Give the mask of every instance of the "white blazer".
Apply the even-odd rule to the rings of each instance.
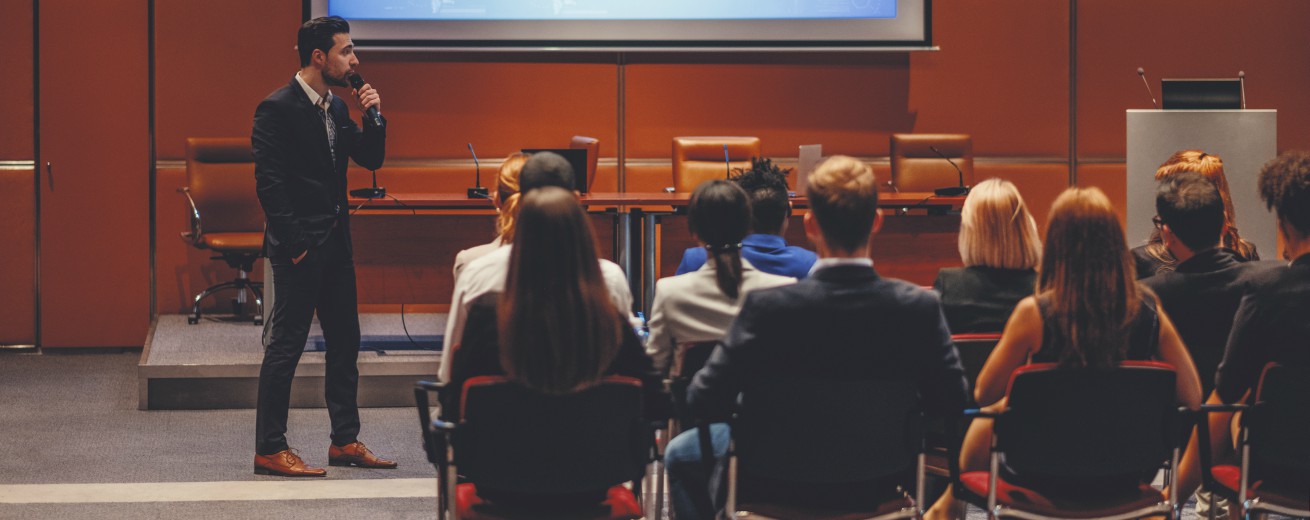
[[[719,289],[716,280],[716,272],[713,261],[708,261],[698,270],[680,275],[663,278],[657,282],[648,325],[650,333],[646,343],[646,350],[658,370],[668,374],[671,363],[677,374],[681,370],[681,360],[671,360],[677,345],[681,343],[721,340],[738,312],[747,294],[751,291],[795,283],[795,278],[765,273],[756,269],[748,261],[742,259],[743,273],[741,291],[736,301],[731,299]]]

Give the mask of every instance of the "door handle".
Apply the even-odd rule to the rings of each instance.
[[[47,162],[46,165],[47,176],[49,189],[53,192],[55,188],[52,166],[52,162]]]

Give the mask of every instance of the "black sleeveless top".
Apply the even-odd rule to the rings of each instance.
[[[1140,308],[1130,326],[1127,348],[1124,359],[1128,360],[1143,361],[1157,359],[1159,332],[1160,327],[1155,298],[1143,289],[1139,294]],[[1058,363],[1062,354],[1060,345],[1054,344],[1053,339],[1059,337],[1063,333],[1055,329],[1055,320],[1053,319],[1049,294],[1042,294],[1036,299],[1043,322],[1042,342],[1038,351],[1031,355],[1031,363]]]

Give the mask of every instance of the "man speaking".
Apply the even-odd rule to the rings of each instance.
[[[325,476],[326,470],[309,467],[288,445],[285,437],[292,380],[316,311],[326,343],[325,396],[332,429],[328,458],[330,464],[394,469],[397,463],[377,458],[356,438],[361,427],[356,399],[358,382],[357,360],[360,334],[346,186],[347,157],[371,171],[381,167],[385,154],[385,121],[377,111],[382,107],[378,92],[365,83],[352,90],[362,111],[368,115],[362,129],[352,121],[346,103],[329,92],[329,86],[350,87],[357,61],[348,23],[338,16],[309,20],[300,27],[297,40],[301,68],[289,82],[260,102],[253,121],[252,142],[258,195],[266,217],[264,254],[272,266],[275,301],[263,332],[264,357],[261,369],[257,402],[255,473],[288,476]]]

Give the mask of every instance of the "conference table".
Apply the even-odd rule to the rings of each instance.
[[[459,193],[389,193],[387,199],[350,199],[355,212],[352,222],[361,303],[448,303],[454,280],[450,270],[456,251],[490,241],[494,234],[494,208],[487,198],[471,198]],[[618,263],[628,274],[638,311],[648,311],[656,279],[673,274],[685,249],[697,245],[686,227],[685,209],[691,194],[658,192],[597,192],[580,195],[591,214],[603,255]],[[924,192],[882,192],[878,200],[885,216],[883,230],[875,236],[872,256],[880,275],[905,279],[921,285],[930,285],[940,267],[959,265],[957,238],[962,197],[940,197]],[[811,248],[800,221],[809,204],[805,197],[793,197],[791,202],[796,210],[784,233],[789,244]]]

